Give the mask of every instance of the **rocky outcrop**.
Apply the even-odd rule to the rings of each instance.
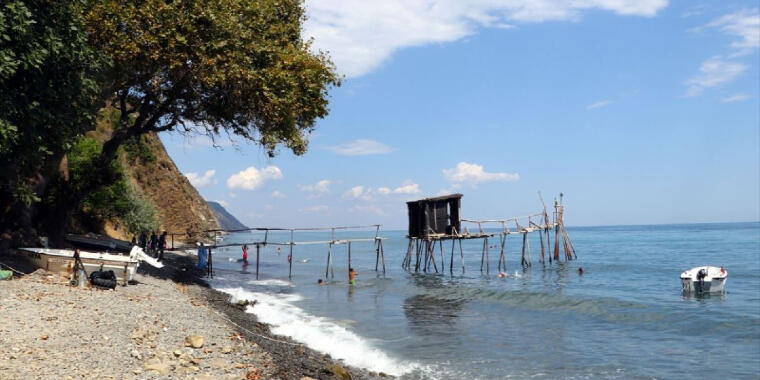
[[[247,229],[248,227],[243,224],[234,216],[227,211],[222,205],[217,202],[210,201],[206,201],[210,207],[214,212],[217,219],[222,229],[227,230],[234,230]]]

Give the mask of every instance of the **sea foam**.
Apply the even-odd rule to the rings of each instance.
[[[275,334],[287,336],[317,351],[328,354],[337,359],[341,359],[350,365],[378,372],[382,371],[396,377],[419,367],[411,363],[405,364],[389,356],[381,350],[372,346],[364,339],[348,329],[327,318],[311,315],[293,304],[303,298],[298,294],[270,294],[250,291],[239,287],[221,287],[216,289],[231,295],[233,303],[242,300],[257,301],[254,307],[248,307],[246,311],[255,315],[260,321],[271,325],[271,331]]]

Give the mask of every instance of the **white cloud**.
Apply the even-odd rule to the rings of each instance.
[[[586,108],[590,110],[590,109],[594,109],[603,107],[613,103],[613,102],[614,101],[606,99],[608,100],[604,100],[593,103],[587,106]]]
[[[738,77],[745,72],[748,67],[744,64],[733,61],[724,60],[721,56],[716,56],[704,61],[699,68],[699,74],[686,80],[685,83],[688,87],[686,92],[686,96],[696,96],[700,94],[706,89],[711,88],[734,81]]]
[[[327,194],[330,192],[329,187],[331,180],[323,179],[312,185],[302,185],[300,184],[296,186],[302,191],[312,193],[309,198],[316,198]]]
[[[519,175],[516,173],[491,173],[485,172],[482,165],[459,162],[455,168],[447,169],[443,170],[444,177],[455,185],[465,184],[469,184],[473,186],[481,183],[501,181],[515,181],[519,180]]]
[[[221,205],[225,208],[227,208],[229,205],[229,203],[223,200],[215,200],[215,202],[219,203]]]
[[[273,198],[275,198],[282,199],[287,198],[287,196],[283,193],[277,190],[275,190],[269,195]]]
[[[749,99],[753,98],[752,97],[752,95],[744,93],[738,93],[727,97],[721,98],[720,101],[724,103],[730,103],[737,102]]]
[[[317,205],[313,206],[300,209],[299,211],[304,212],[310,212],[314,213],[319,212],[324,212],[328,210],[328,206],[326,205]]]
[[[377,192],[381,195],[387,195],[391,193],[391,189],[387,187],[381,187],[377,189]]]
[[[276,166],[271,165],[261,169],[258,169],[254,167],[250,167],[233,175],[227,179],[227,186],[231,189],[235,189],[254,190],[260,187],[269,180],[279,179],[283,177],[281,170]]]
[[[309,0],[306,4],[308,18],[304,26],[304,36],[314,38],[314,48],[329,51],[340,72],[349,77],[357,77],[375,70],[397,50],[409,47],[438,43],[452,42],[473,34],[481,27],[510,28],[515,23],[531,23],[580,19],[582,12],[588,10],[603,10],[625,15],[651,17],[668,4],[668,0],[583,0],[577,1],[555,0],[466,0],[394,0],[376,1],[354,0]]]
[[[361,199],[368,200],[372,198],[373,189],[369,188],[365,188],[364,186],[358,185],[360,186],[355,186],[347,190],[343,195],[343,199]]]
[[[208,185],[211,181],[216,172],[216,171],[212,169],[206,171],[202,176],[197,173],[193,172],[185,173],[185,175],[190,182],[194,187],[202,187]]]
[[[739,49],[750,49],[760,47],[760,12],[757,7],[753,9],[743,9],[733,13],[725,15],[711,22],[705,26],[719,29],[727,34],[739,37],[740,39],[731,43],[731,47]]]
[[[366,155],[385,154],[396,150],[396,149],[376,141],[367,139],[359,139],[351,141],[339,145],[327,148],[340,155],[351,156]]]
[[[269,204],[265,204],[264,207],[265,210],[272,210],[276,207],[273,205]]]
[[[392,191],[393,194],[403,194],[410,195],[422,193],[421,192],[419,185],[415,183],[411,180],[407,180],[401,186],[394,189]]]

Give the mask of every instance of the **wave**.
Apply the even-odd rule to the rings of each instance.
[[[247,281],[247,284],[253,285],[278,287],[291,287],[294,285],[293,284],[287,281],[275,279],[266,279],[264,280],[253,280]]]
[[[233,303],[242,300],[256,300],[255,307],[250,307],[245,311],[255,315],[260,321],[271,325],[271,331],[275,334],[287,336],[317,351],[328,354],[334,358],[344,360],[347,364],[372,371],[383,372],[396,376],[412,371],[420,366],[413,363],[403,363],[391,357],[381,350],[371,346],[369,342],[348,329],[329,319],[312,315],[297,307],[293,303],[302,300],[301,296],[297,294],[269,294],[249,291],[240,287],[228,288],[219,287],[218,290],[231,295]],[[280,281],[278,280],[263,280],[267,281]]]

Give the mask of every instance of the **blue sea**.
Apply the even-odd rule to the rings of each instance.
[[[352,266],[359,272],[356,285],[348,286],[347,245],[332,246],[334,277],[325,276],[328,244],[294,246],[292,278],[288,278],[288,247],[261,246],[258,281],[256,277],[256,249],[250,247],[248,267],[239,262],[241,247],[220,248],[215,251],[213,287],[230,294],[232,299],[258,300],[249,311],[260,320],[271,324],[275,333],[285,335],[352,365],[399,376],[403,379],[554,379],[558,378],[609,379],[677,379],[689,377],[737,379],[760,379],[760,223],[583,227],[567,228],[578,259],[541,265],[539,235],[530,236],[532,266],[525,270],[520,264],[520,236],[507,238],[507,277],[497,277],[498,250],[491,249],[489,273],[480,271],[482,240],[463,241],[465,270],[463,274],[457,245],[453,275],[448,268],[451,242],[444,243],[446,266],[444,273],[413,273],[400,268],[408,245],[404,231],[379,231],[384,240],[386,273],[375,272],[376,255],[373,243],[352,243]],[[701,265],[724,266],[728,273],[725,293],[700,296],[681,293],[680,272]],[[248,243],[263,240],[263,233],[228,234],[220,244]],[[330,232],[296,232],[294,241],[331,240]],[[337,232],[335,238],[373,238],[376,231]],[[290,241],[290,233],[269,232],[267,241]],[[328,282],[318,286],[319,278]]]

